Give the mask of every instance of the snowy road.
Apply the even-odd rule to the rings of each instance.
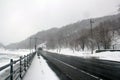
[[[73,80],[101,80],[99,79],[106,80],[120,80],[120,71],[119,73],[120,69],[120,62],[112,61],[105,60],[93,58],[82,58],[74,56],[70,56],[59,54],[52,53],[50,52],[40,51],[41,54],[54,64],[63,72]]]
[[[59,80],[59,79],[56,75],[49,67],[45,60],[41,57],[39,59],[36,55],[30,67],[23,80]]]

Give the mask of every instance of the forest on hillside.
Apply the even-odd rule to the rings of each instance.
[[[52,28],[47,30],[41,31],[33,35],[22,41],[17,43],[13,43],[6,46],[6,48],[15,49],[25,49],[34,48],[34,47],[44,43],[45,44],[47,49],[58,49],[59,52],[62,48],[69,48],[73,50],[73,51],[75,50],[79,51],[80,50],[89,50],[94,49],[92,50],[99,49],[118,49],[115,47],[119,47],[120,46],[118,42],[117,44],[117,41],[120,40],[119,35],[120,37],[120,14],[116,14],[116,15],[105,16],[103,17],[87,19],[73,23],[67,25],[60,28]]]
[[[61,48],[71,48],[73,50],[78,50],[93,49],[114,49],[115,45],[118,45],[114,43],[116,39],[116,37],[120,36],[120,18],[119,18],[115,20],[109,20],[102,22],[98,25],[97,26],[92,28],[92,25],[94,25],[94,18],[93,20],[91,19],[93,22],[91,26],[91,28],[87,29],[83,29],[78,31],[74,31],[73,33],[65,35],[64,36],[62,31],[60,32],[58,33],[60,34],[54,34],[58,36],[55,37],[54,35],[53,37],[51,36],[46,44],[47,44],[47,48],[49,49],[53,49],[57,48],[60,52]]]

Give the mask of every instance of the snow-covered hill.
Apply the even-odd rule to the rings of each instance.
[[[70,35],[77,39],[78,37],[76,36],[76,32],[78,32],[80,36],[80,34],[81,30],[90,28],[90,19],[84,19],[86,20],[78,21],[78,22],[67,25],[60,28],[54,28],[43,31],[38,32],[38,33],[31,36],[24,40],[20,42],[11,44],[6,47],[9,48],[28,48],[30,47],[30,43],[29,44],[30,38],[36,38],[35,37],[39,38],[37,42],[37,44],[38,44],[42,43],[47,42],[47,46],[55,46],[51,43],[57,43],[57,40],[60,40],[64,38],[69,36]],[[97,26],[102,22],[109,20],[111,21],[112,20],[114,21],[120,17],[120,14],[115,14],[117,15],[103,16],[105,17],[94,18],[94,23],[93,28]],[[33,39],[31,42],[32,42],[31,46],[34,47],[35,43],[35,39]]]

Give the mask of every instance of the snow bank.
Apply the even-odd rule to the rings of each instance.
[[[30,50],[25,49],[13,50],[8,50],[1,48],[0,51],[0,67],[9,63],[10,61],[10,59],[16,60],[19,59],[20,56],[26,55],[30,53]]]
[[[12,50],[8,49],[10,50],[7,50],[3,48],[1,48],[0,51],[0,67],[5,65],[9,63],[10,63],[10,59],[16,60],[19,59],[20,56],[26,55],[30,53],[30,50],[24,49]],[[0,80],[5,80],[2,78],[7,77],[5,76],[9,74],[9,68],[5,69],[1,71],[0,72]]]
[[[32,64],[26,74],[23,80],[59,80],[59,79],[56,75],[49,67],[45,60],[40,56],[40,57],[39,59],[36,55],[32,63]]]
[[[47,51],[55,53],[61,54],[75,56],[80,57],[89,58],[94,57],[95,58],[107,60],[118,61],[120,62],[120,52],[117,51],[113,52],[107,51],[105,52],[95,53],[95,50],[92,55],[91,52],[92,51],[74,51],[74,53],[71,49],[65,48],[67,49],[61,49],[61,51],[62,52],[58,53],[56,49],[54,50],[45,50]]]
[[[116,52],[105,51],[107,52],[96,53],[91,56],[98,57],[101,59],[110,60],[115,61],[119,61],[120,63],[120,52],[116,51]]]
[[[30,53],[30,50],[26,49],[18,49],[14,50],[8,49],[9,50],[4,49],[0,49],[0,54],[11,54],[22,55],[26,55]]]
[[[21,56],[26,55],[30,53],[30,50],[25,49],[13,50],[0,49],[0,66],[2,66],[8,63],[9,63],[10,59],[12,59],[16,60]]]

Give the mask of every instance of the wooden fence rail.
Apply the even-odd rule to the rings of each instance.
[[[26,72],[30,66],[33,59],[36,53],[36,52],[29,54],[23,57],[20,57],[20,59],[13,61],[15,60],[11,59],[9,64],[3,65],[5,66],[0,67],[0,71],[2,71],[8,68],[10,69],[10,71],[9,75],[6,76],[5,80],[22,80]]]

